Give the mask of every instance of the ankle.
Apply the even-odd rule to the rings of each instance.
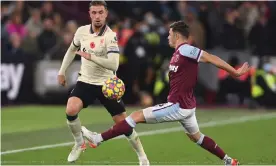
[[[95,141],[98,143],[100,143],[104,141],[101,134],[96,134],[95,137]]]
[[[140,161],[141,160],[148,160],[147,156],[145,154],[143,155],[138,157]]]
[[[225,161],[229,159],[233,159],[226,154],[223,159],[223,161]]]
[[[75,137],[74,135],[75,143],[76,144],[79,146],[80,146],[84,143],[84,139],[82,134],[80,133],[81,134],[77,134]]]

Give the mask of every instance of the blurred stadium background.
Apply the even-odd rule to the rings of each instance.
[[[198,117],[203,131],[217,139],[219,144],[245,164],[276,164],[275,126],[276,86],[276,2],[272,1],[236,2],[214,1],[204,2],[180,1],[152,1],[148,2],[118,1],[107,1],[109,11],[108,24],[117,34],[121,53],[119,70],[117,74],[126,84],[126,92],[123,99],[129,111],[166,101],[168,89],[168,63],[173,51],[167,44],[168,28],[172,22],[181,19],[186,21],[190,26],[192,37],[191,44],[196,46],[220,57],[236,67],[240,66],[243,62],[248,61],[253,67],[250,73],[235,80],[224,72],[206,64],[201,64],[196,92],[198,107]],[[59,86],[56,79],[61,62],[78,26],[89,24],[88,5],[90,1],[74,1],[70,2],[62,1],[1,1],[1,152],[1,164],[66,164],[66,159],[71,147],[72,138],[67,128],[64,111],[68,95],[76,82],[81,60],[77,55],[67,74],[68,87],[64,88]],[[146,136],[141,137],[146,151],[153,164],[187,164],[221,164],[216,158],[195,146],[186,138],[177,124],[161,124],[148,126],[140,125],[137,130]],[[78,164],[136,164],[136,157],[125,140],[115,140],[96,150],[88,150],[81,158]],[[98,106],[96,100],[95,105],[83,110],[80,116],[83,123],[96,131],[104,130],[112,124],[111,119],[104,109]],[[163,146],[165,142],[170,142],[173,136],[173,142],[168,146]]]

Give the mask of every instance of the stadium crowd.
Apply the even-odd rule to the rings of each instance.
[[[144,105],[149,105],[156,101],[164,101],[166,98],[168,87],[166,74],[168,61],[173,51],[167,44],[168,28],[171,23],[176,20],[184,20],[189,24],[191,32],[191,43],[202,49],[210,50],[215,48],[220,47],[228,51],[248,51],[253,55],[259,57],[260,61],[265,62],[268,57],[276,56],[276,43],[275,39],[276,33],[276,3],[272,1],[221,2],[217,1],[203,2],[188,2],[184,1],[176,2],[165,1],[145,2],[118,2],[110,1],[108,3],[109,13],[108,24],[117,34],[121,53],[120,64],[118,74],[124,81],[127,86],[125,102],[134,104],[136,101],[140,101]],[[67,2],[34,1],[30,2],[18,1],[6,2],[1,2],[1,58],[15,59],[20,58],[38,60],[57,60],[61,61],[78,27],[85,24],[89,24],[88,7],[88,1],[78,2],[79,1]],[[240,87],[247,87],[239,96],[251,96],[251,90],[249,87],[252,85],[251,76],[243,80],[247,80],[241,84],[240,80],[236,80],[219,73],[221,87],[218,93],[217,102],[223,102],[228,90],[232,86],[234,90]],[[238,58],[234,56],[231,60],[232,64],[236,66],[240,65]],[[272,68],[265,67],[265,71],[275,76],[275,72]],[[275,90],[271,90],[270,95],[275,95]],[[200,83],[197,89],[204,88]],[[76,61],[81,60],[77,56]],[[260,69],[264,69],[261,65]]]

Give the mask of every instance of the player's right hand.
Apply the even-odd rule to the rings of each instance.
[[[91,60],[91,54],[85,53],[87,52],[77,51],[76,54],[79,55],[84,58],[88,60]]]
[[[250,69],[249,65],[247,62],[243,64],[242,67],[239,68],[236,72],[236,77],[242,76],[243,74],[247,73]]]
[[[66,84],[66,80],[64,75],[58,75],[58,83],[63,86],[67,85]]]

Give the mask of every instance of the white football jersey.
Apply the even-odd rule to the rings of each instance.
[[[108,58],[108,54],[111,53],[119,53],[119,46],[118,48],[116,33],[111,30],[107,25],[104,25],[100,32],[98,34],[93,32],[92,26],[91,24],[83,26],[79,27],[75,34],[73,41],[73,45],[79,48],[81,52],[82,51],[94,55],[98,57],[107,59]],[[91,84],[96,85],[103,85],[104,81],[111,77],[115,76],[116,74],[115,72],[105,68],[99,65],[92,61],[81,58],[81,68],[79,74],[78,81],[80,81]],[[117,59],[118,61],[119,63],[119,59]]]

